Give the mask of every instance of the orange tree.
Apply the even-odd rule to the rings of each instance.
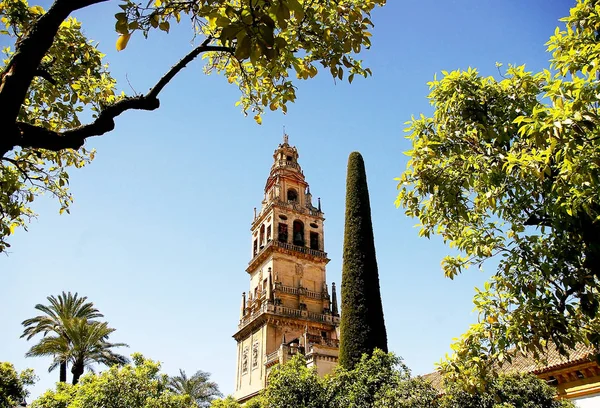
[[[443,72],[443,77],[430,83],[434,116],[414,118],[408,123],[412,144],[408,168],[400,178],[397,205],[405,207],[407,215],[419,218],[423,237],[438,234],[459,253],[444,258],[442,265],[445,275],[452,278],[470,266],[480,266],[490,258],[498,257],[498,267],[491,280],[474,296],[480,319],[453,345],[455,354],[442,365],[447,371],[475,379],[482,376],[496,363],[502,363],[521,351],[538,357],[549,344],[565,354],[579,342],[598,349],[600,343],[598,311],[600,302],[600,81],[600,3],[595,0],[579,0],[565,19],[564,30],[557,28],[547,45],[552,55],[549,68],[538,73],[528,72],[524,66],[510,66],[501,78],[483,77],[475,70]]]
[[[47,11],[37,5],[31,6],[24,0],[0,0],[0,18],[4,26],[0,32],[13,46],[4,49],[5,58],[0,68],[0,199],[0,253],[8,246],[6,238],[35,214],[29,205],[40,192],[48,192],[57,198],[64,212],[73,200],[67,188],[69,167],[82,167],[93,159],[95,153],[82,147],[88,138],[102,135],[114,129],[116,117],[131,109],[152,111],[159,108],[159,94],[179,72],[199,55],[204,54],[205,71],[222,74],[241,91],[240,105],[244,112],[252,112],[258,124],[265,109],[286,111],[289,103],[295,101],[295,81],[313,78],[321,68],[336,78],[352,82],[356,75],[367,77],[370,73],[356,56],[370,46],[371,12],[375,7],[384,5],[386,0],[338,0],[334,2],[311,0],[161,0],[139,3],[126,0],[118,4],[122,12],[116,13],[117,50],[124,49],[132,35],[147,35],[152,30],[169,31],[171,25],[186,19],[191,20],[197,45],[158,80],[148,93],[129,97],[115,92],[116,84],[95,44],[82,34],[80,23],[69,15],[73,12],[109,0],[55,0]],[[93,120],[81,124],[80,113],[93,110]]]

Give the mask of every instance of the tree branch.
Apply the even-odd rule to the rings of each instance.
[[[55,0],[47,12],[40,16],[28,31],[17,43],[14,53],[4,68],[0,72],[0,122],[4,126],[4,131],[0,136],[0,156],[11,150],[19,130],[15,123],[24,100],[33,79],[36,75],[41,63],[42,59],[47,53],[51,46],[62,22],[74,11],[106,0]]]
[[[43,69],[40,68],[35,71],[35,76],[38,76],[44,79],[53,85],[57,85],[57,81],[53,78],[49,72]]]
[[[72,4],[71,5],[72,12],[92,5],[108,1],[110,0],[57,0]]]
[[[69,148],[76,149],[80,148],[88,137],[99,136],[113,130],[115,126],[114,119],[127,110],[144,110],[151,111],[157,109],[160,105],[158,95],[167,84],[190,62],[203,52],[226,52],[233,53],[234,49],[230,47],[208,45],[212,38],[207,38],[204,42],[189,53],[170,69],[147,94],[126,98],[104,108],[93,122],[64,132],[57,132],[22,122],[17,122],[18,133],[18,139],[11,148],[18,146],[26,148],[39,148],[56,151]]]
[[[540,213],[532,213],[524,223],[525,226],[540,226],[553,227],[551,220],[547,216],[539,214]]]
[[[47,12],[40,16],[23,38],[18,42],[13,55],[0,75],[0,105],[3,109],[0,113],[0,122],[12,124],[16,119],[29,87],[40,66],[42,59],[47,53],[51,46],[62,22],[68,17],[72,11],[108,0],[56,0]]]

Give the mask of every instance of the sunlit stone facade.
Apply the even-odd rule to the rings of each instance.
[[[304,353],[309,366],[315,366],[320,375],[328,374],[337,363],[339,342],[338,337],[339,316],[334,283],[329,291],[326,278],[326,265],[329,261],[324,246],[324,217],[319,200],[315,207],[310,190],[298,161],[298,150],[289,144],[285,134],[283,143],[278,146],[273,155],[274,161],[265,186],[264,197],[260,211],[256,211],[251,228],[251,259],[246,270],[250,281],[249,291],[243,294],[240,319],[238,330],[233,336],[237,343],[237,355],[235,397],[241,402],[247,401],[265,387],[270,369],[277,363],[283,363],[296,353]]]

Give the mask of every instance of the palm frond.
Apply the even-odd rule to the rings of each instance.
[[[198,407],[208,407],[213,399],[222,395],[218,388],[218,385],[214,382],[209,381],[210,377],[210,373],[199,370],[195,374],[190,377],[188,377],[184,371],[180,369],[180,374],[169,378],[169,389],[173,392],[183,395],[189,395]]]
[[[21,336],[29,340],[40,333],[44,337],[27,352],[26,357],[47,356],[53,356],[53,361],[50,367],[50,372],[62,363],[72,362],[77,359],[76,350],[86,347],[82,344],[94,338],[86,338],[85,334],[86,326],[99,323],[93,319],[104,317],[85,296],[81,297],[76,293],[63,292],[57,296],[52,295],[47,297],[48,304],[37,304],[34,308],[42,314],[23,321],[24,330]],[[106,329],[102,333],[102,340],[108,340],[108,335],[115,331],[104,324]],[[75,347],[73,343],[74,337],[78,339],[79,346]]]

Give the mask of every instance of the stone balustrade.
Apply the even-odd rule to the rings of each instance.
[[[304,310],[297,309],[265,303],[263,303],[260,307],[253,310],[245,315],[240,321],[238,327],[240,330],[262,314],[267,313],[281,316],[305,319],[320,322],[339,324],[340,320],[339,316],[333,316],[329,314],[322,314],[311,312]]]
[[[265,252],[268,248],[275,247],[298,252],[321,258],[327,258],[327,253],[319,250],[315,250],[307,247],[296,245],[291,244],[286,242],[282,242],[277,240],[270,240],[255,254],[250,262],[250,265],[257,258]]]
[[[312,291],[305,288],[297,288],[283,285],[280,283],[275,283],[275,292],[280,291],[280,292],[295,295],[302,295],[312,299],[321,300],[327,297],[323,293],[319,292]]]

